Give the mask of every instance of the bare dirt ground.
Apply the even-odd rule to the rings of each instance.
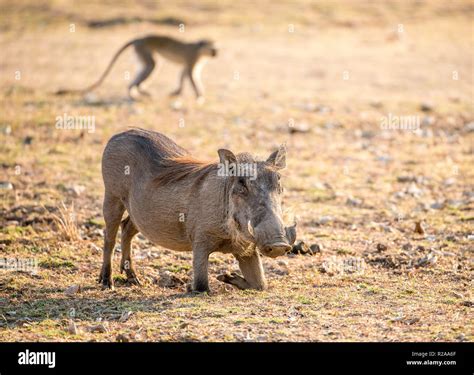
[[[473,341],[473,336],[474,174],[473,161],[474,120],[473,107],[473,7],[470,1],[394,2],[266,2],[173,2],[174,6],[145,1],[101,2],[43,1],[20,2],[0,1],[0,110],[1,174],[0,259],[8,269],[16,259],[37,262],[36,273],[0,268],[0,341],[17,341]],[[139,235],[133,242],[134,258],[144,286],[126,286],[118,272],[119,252],[115,256],[116,290],[103,292],[97,283],[103,240],[101,154],[109,136],[135,125],[165,133],[202,159],[217,160],[217,148],[226,147],[236,152],[249,151],[264,156],[285,141],[288,149],[284,204],[289,218],[298,216],[298,240],[322,249],[313,255],[292,254],[275,260],[266,259],[264,264],[270,287],[265,292],[239,291],[214,279],[219,273],[238,269],[232,256],[212,255],[210,268],[211,294],[193,295],[186,290],[192,275],[190,254],[177,253],[154,246]],[[89,96],[56,97],[50,93],[64,87],[80,88],[95,81],[119,46],[132,37],[157,32],[188,40],[208,37],[217,40],[221,53],[203,69],[207,100],[202,106],[195,103],[189,86],[180,102],[167,96],[177,85],[178,68],[167,62],[148,84],[154,99],[131,103],[126,101],[127,72],[134,72],[133,54],[126,51],[102,87]],[[56,129],[58,115],[95,116],[95,132]],[[397,129],[397,121],[407,121],[410,129]],[[414,231],[417,222],[421,222],[422,230]]]

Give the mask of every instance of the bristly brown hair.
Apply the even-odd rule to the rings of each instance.
[[[167,158],[160,161],[160,172],[155,178],[155,182],[162,185],[177,182],[187,178],[191,178],[193,184],[198,182],[203,178],[208,175],[209,172],[217,168],[217,163],[205,162],[194,158],[188,155]]]

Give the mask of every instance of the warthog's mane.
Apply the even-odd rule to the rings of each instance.
[[[162,185],[175,183],[189,178],[190,183],[198,183],[204,178],[213,170],[217,170],[217,162],[206,162],[196,159],[189,155],[181,155],[165,158],[160,161],[160,170],[154,180],[157,183]]]

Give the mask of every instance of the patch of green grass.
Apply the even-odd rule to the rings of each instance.
[[[450,305],[454,305],[458,303],[458,301],[454,298],[448,297],[450,298],[445,298],[442,302],[442,303]]]
[[[169,266],[165,269],[173,273],[181,273],[179,272],[184,271],[186,272],[190,270],[191,269],[191,265],[186,264],[184,265],[179,265]]]
[[[126,283],[127,282],[127,278],[125,276],[121,275],[115,275],[113,278],[114,282],[122,283]]]
[[[337,254],[340,255],[352,255],[354,254],[353,251],[343,248],[337,248],[336,251]]]
[[[20,226],[15,226],[11,225],[1,229],[2,233],[9,235],[16,238],[17,237],[26,235],[30,235],[35,233],[34,229],[29,225],[24,227]]]
[[[98,227],[102,228],[105,227],[105,220],[102,218],[90,218],[87,222],[87,224]]]
[[[309,305],[313,303],[313,299],[311,298],[309,298],[305,296],[299,296],[297,299],[299,303],[306,305]]]
[[[43,268],[50,269],[68,268],[69,269],[77,269],[77,267],[71,261],[63,260],[64,259],[50,258],[52,259],[43,260],[39,262],[39,266]]]

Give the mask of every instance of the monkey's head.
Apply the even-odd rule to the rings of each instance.
[[[217,55],[217,49],[214,42],[209,40],[202,40],[198,42],[199,50],[200,55],[203,56],[216,57]]]

